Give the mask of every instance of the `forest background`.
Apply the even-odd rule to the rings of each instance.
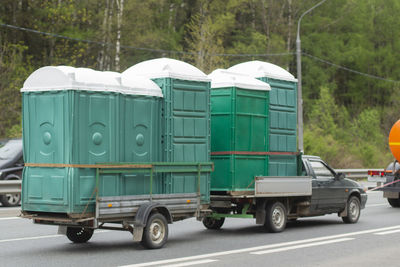
[[[267,61],[281,66],[296,76],[295,45],[298,19],[303,13],[321,0],[216,0],[212,1],[192,0],[63,0],[51,1],[29,0],[0,0],[0,138],[7,138],[21,136],[21,95],[19,91],[25,79],[36,69],[48,65],[66,65],[104,70],[121,71],[139,62],[153,58],[166,57],[182,60],[190,63],[207,73],[217,68],[227,68],[238,63],[253,60]],[[337,168],[382,168],[392,159],[387,142],[388,134],[393,123],[399,119],[400,87],[400,1],[396,0],[329,0],[303,18],[301,26],[304,117],[304,141],[305,153],[319,155]]]

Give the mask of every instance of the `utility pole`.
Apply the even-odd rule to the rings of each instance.
[[[304,152],[303,133],[303,111],[302,88],[302,83],[301,60],[301,50],[300,29],[301,21],[303,17],[314,9],[322,4],[328,0],[325,0],[321,1],[317,4],[303,13],[300,17],[298,21],[297,33],[296,44],[297,69],[298,91],[298,103],[297,101],[298,109],[297,119],[298,121],[298,148],[300,152]]]

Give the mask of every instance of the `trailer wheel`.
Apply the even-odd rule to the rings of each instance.
[[[88,241],[92,236],[94,231],[93,229],[81,228],[71,227],[67,227],[67,230],[66,235],[69,240],[75,243],[84,243]]]
[[[208,229],[210,229],[217,230],[221,228],[224,223],[225,219],[225,218],[216,219],[214,218],[208,217],[204,217],[202,221],[204,226]]]
[[[153,213],[149,218],[143,232],[143,237],[141,242],[144,247],[151,249],[157,249],[162,248],[167,241],[168,237],[168,224],[166,218],[162,214],[158,213]]]
[[[266,218],[264,226],[269,232],[274,233],[282,232],[285,229],[287,221],[287,214],[285,206],[280,202],[272,202],[274,203],[269,203],[266,209]]]
[[[387,198],[388,202],[392,207],[396,208],[400,207],[400,199],[392,198]]]
[[[357,223],[358,219],[359,220],[361,209],[360,200],[355,196],[351,196],[348,201],[347,204],[347,216],[342,217],[343,222],[348,223]]]

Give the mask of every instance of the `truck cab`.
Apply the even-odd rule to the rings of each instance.
[[[307,175],[312,177],[312,190],[310,210],[311,213],[316,215],[321,214],[321,215],[331,213],[339,213],[345,210],[348,202],[354,196],[359,202],[361,210],[364,208],[367,200],[367,195],[363,187],[358,183],[349,179],[347,179],[343,173],[338,173],[319,157],[316,156],[302,155],[303,169],[303,174]]]

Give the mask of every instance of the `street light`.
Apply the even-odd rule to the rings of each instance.
[[[297,67],[298,90],[298,147],[300,152],[304,152],[303,133],[303,108],[302,103],[303,105],[302,96],[302,89],[301,56],[301,48],[300,31],[300,27],[301,21],[303,17],[314,9],[322,4],[328,0],[323,0],[302,14],[299,19],[298,23],[297,32],[296,45]]]

